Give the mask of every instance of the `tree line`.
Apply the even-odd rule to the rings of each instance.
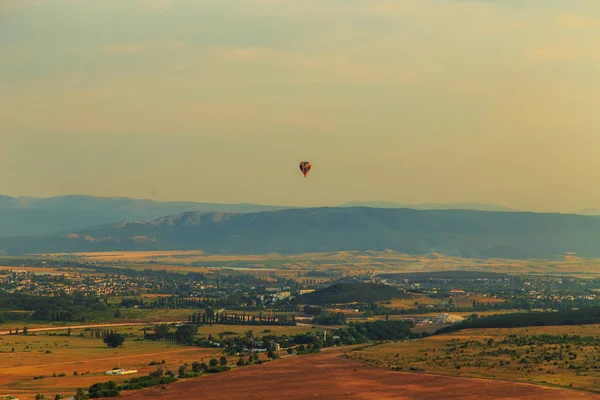
[[[293,315],[289,316],[284,314],[276,315],[267,314],[249,315],[242,313],[233,313],[215,312],[213,308],[208,308],[205,312],[201,312],[192,314],[188,317],[188,323],[195,325],[215,324],[234,325],[265,325],[288,326],[296,326],[295,316]]]
[[[12,320],[15,315],[26,320],[47,321],[59,321],[63,322],[84,320],[95,313],[105,311],[109,308],[102,299],[94,295],[75,292],[73,295],[60,293],[50,297],[46,296],[36,296],[19,293],[0,293],[0,310],[5,310],[5,312],[0,312],[3,318]],[[18,313],[6,312],[10,310],[22,310]]]
[[[292,304],[325,305],[359,302],[360,303],[367,303],[406,297],[405,293],[399,290],[395,287],[383,284],[365,283],[340,283],[328,287],[324,289],[296,297],[292,300]]]
[[[508,328],[538,326],[584,325],[589,324],[600,324],[600,307],[594,307],[575,310],[566,309],[562,311],[552,312],[539,312],[519,313],[503,314],[481,317],[479,317],[475,314],[460,322],[437,330],[435,334],[442,334],[467,329],[498,328]]]

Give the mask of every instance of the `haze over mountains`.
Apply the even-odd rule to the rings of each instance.
[[[189,212],[214,212],[241,213],[290,209],[298,208],[293,206],[280,206],[249,204],[225,204],[194,202],[163,202],[143,199],[100,197],[77,195],[70,195],[47,198],[19,197],[0,196],[0,237],[37,236],[82,229],[94,226],[127,221],[146,221],[161,217]],[[492,205],[478,204],[430,204],[412,205],[387,202],[350,202],[341,206],[348,207],[361,206],[387,208],[442,209],[468,209],[488,211],[511,211],[510,209]]]
[[[324,207],[247,213],[204,213],[190,212],[145,222],[134,222],[111,224],[100,227],[79,230],[69,235],[65,234],[33,238],[7,238],[0,240],[0,248],[9,254],[92,251],[167,250],[200,249],[208,252],[239,254],[279,252],[284,253],[327,252],[350,250],[380,250],[387,249],[410,254],[426,254],[434,252],[462,257],[553,258],[572,251],[583,257],[600,257],[600,218],[595,217],[563,214],[547,214],[523,212],[495,212],[464,210],[425,210],[354,207]]]
[[[78,195],[70,195],[48,198],[17,197],[0,196],[0,237],[36,236],[80,229],[93,226],[126,221],[145,221],[160,217],[192,211],[197,212],[253,212],[285,209],[289,207],[247,204],[224,204],[189,202],[162,202],[142,199],[98,197]]]
[[[487,211],[518,211],[516,210],[505,207],[494,205],[478,203],[433,203],[411,204],[407,204],[381,201],[373,202],[354,201],[343,204],[344,207],[362,207],[385,208],[407,208],[419,210],[436,210],[451,209],[464,210]]]

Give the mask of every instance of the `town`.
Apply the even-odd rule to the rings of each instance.
[[[600,280],[563,276],[533,275],[525,276],[472,272],[389,274],[358,274],[321,279],[311,279],[310,273],[287,274],[285,270],[274,273],[240,271],[217,268],[198,273],[194,272],[183,273],[151,268],[140,270],[103,265],[63,263],[42,264],[38,261],[30,261],[36,266],[34,270],[26,265],[0,270],[0,297],[14,294],[48,297],[74,296],[94,298],[108,306],[126,309],[162,309],[166,308],[195,309],[211,306],[232,310],[259,311],[268,309],[278,312],[298,312],[302,309],[294,302],[295,298],[335,285],[360,282],[378,284],[396,288],[405,296],[402,302],[387,300],[320,303],[319,306],[351,312],[357,316],[382,315],[403,316],[417,323],[431,323],[436,320],[429,317],[418,319],[418,315],[436,313],[458,313],[506,310],[567,310],[600,305]],[[461,319],[456,317],[440,318],[439,323]]]

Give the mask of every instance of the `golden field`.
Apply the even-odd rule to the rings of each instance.
[[[227,332],[223,337],[232,336],[244,336],[245,332],[249,330],[252,330],[255,337],[261,337],[267,335],[286,335],[290,336],[310,332],[321,332],[323,328],[312,328],[312,326],[307,324],[299,324],[296,326],[277,326],[255,325],[224,325],[202,326],[199,329],[198,336],[206,336],[210,334],[214,337],[218,336],[220,333]]]
[[[503,314],[526,313],[528,311],[518,310],[492,310],[488,311],[475,311],[453,312],[449,314],[455,315],[459,315],[464,318],[466,318],[472,314],[476,314],[479,316],[486,316]],[[410,314],[409,317],[419,317],[417,318],[426,317],[434,317],[440,314],[440,312],[430,312],[428,313]],[[388,318],[393,319],[405,319],[408,315],[392,315]],[[534,309],[531,311],[543,311],[540,309]]]
[[[381,367],[408,372],[421,372],[434,374],[516,381],[571,388],[590,391],[597,390],[600,384],[600,347],[566,343],[562,344],[548,344],[528,339],[524,345],[510,341],[503,343],[511,335],[530,337],[534,335],[574,335],[599,337],[600,325],[537,327],[506,329],[465,330],[456,333],[434,336],[421,340],[383,344],[347,353],[348,357]]]
[[[435,253],[427,255],[410,255],[388,251],[348,251],[329,253],[311,253],[292,255],[271,254],[253,255],[233,255],[207,254],[201,251],[143,251],[139,252],[107,252],[60,254],[45,254],[41,258],[78,260],[112,264],[116,266],[175,269],[182,271],[200,271],[226,267],[239,268],[252,272],[267,272],[272,269],[293,271],[289,276],[294,276],[297,272],[313,270],[332,271],[348,274],[373,272],[377,273],[404,272],[426,272],[455,270],[521,274],[556,274],[580,276],[597,276],[600,272],[600,259],[586,259],[571,255],[566,255],[559,259],[553,260],[476,259],[447,256]],[[208,264],[204,266],[191,265],[203,263]]]
[[[78,326],[96,324],[104,324],[113,323],[117,324],[134,323],[149,323],[147,324],[162,322],[184,322],[188,320],[188,316],[192,314],[195,310],[185,309],[141,309],[125,308],[120,310],[122,316],[118,318],[111,318],[108,320],[104,318],[96,319],[91,318],[83,322],[73,321],[68,324],[75,329]],[[5,322],[0,325],[0,332],[16,328],[21,329],[26,326],[30,329],[35,328],[58,327],[65,326],[65,323],[60,321],[52,322],[43,322],[29,321],[27,322]]]
[[[347,348],[327,348],[317,354],[286,357],[266,364],[240,368],[226,373],[206,376],[196,379],[188,379],[169,385],[164,389],[157,387],[146,390],[130,392],[122,392],[121,397],[128,400],[163,399],[243,400],[252,399],[270,400],[291,399],[334,399],[405,400],[474,399],[500,400],[517,399],[572,400],[577,399],[598,400],[600,397],[572,390],[562,390],[512,382],[405,373],[375,368],[360,362],[342,357]]]
[[[166,360],[165,369],[176,370],[183,363],[209,359],[221,350],[183,347],[167,342],[137,341],[129,337],[122,348],[110,349],[99,339],[58,336],[48,336],[40,334],[33,336],[0,336],[0,357],[2,361],[0,368],[0,393],[12,395],[21,399],[33,399],[36,393],[41,393],[52,398],[57,394],[73,395],[79,387],[86,388],[95,383],[113,380],[119,382],[132,377],[143,375],[156,368],[148,365],[151,361]],[[104,375],[104,372],[120,365],[123,368],[138,369],[138,374],[120,377]],[[119,328],[119,331],[140,335],[140,327]],[[64,377],[53,377],[54,372],[58,375],[65,373]],[[37,376],[44,376],[44,379],[33,379]],[[73,331],[74,336],[79,331]]]
[[[436,305],[440,304],[445,300],[439,299],[434,299],[426,295],[422,294],[412,294],[409,298],[401,299],[394,299],[387,301],[381,301],[377,303],[384,307],[393,309],[397,309],[401,308],[406,309],[413,309],[418,307],[418,305],[426,306],[429,305]]]

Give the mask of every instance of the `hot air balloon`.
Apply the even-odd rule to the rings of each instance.
[[[300,169],[306,179],[307,174],[310,172],[311,168],[311,163],[307,161],[304,161],[299,164]]]

